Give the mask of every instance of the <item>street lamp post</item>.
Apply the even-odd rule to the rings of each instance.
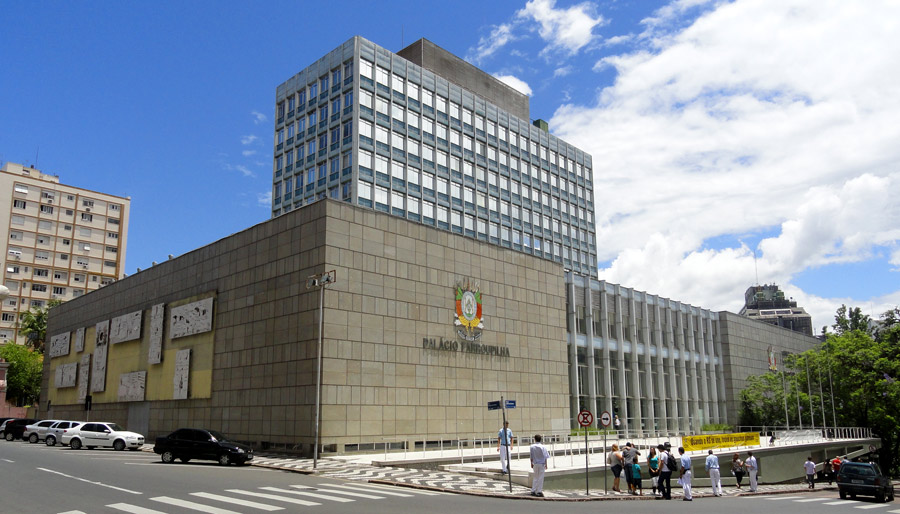
[[[316,394],[315,413],[315,432],[313,469],[317,469],[317,465],[320,436],[320,424],[322,371],[324,304],[324,291],[326,286],[336,282],[336,275],[334,269],[332,271],[314,275],[308,277],[306,285],[307,289],[319,289],[319,308],[318,331],[317,364]]]

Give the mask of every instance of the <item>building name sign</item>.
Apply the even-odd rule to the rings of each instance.
[[[459,341],[442,338],[423,338],[422,345],[422,349],[432,350],[468,353],[492,356],[506,357],[510,356],[509,348],[501,346],[489,345],[466,341]]]

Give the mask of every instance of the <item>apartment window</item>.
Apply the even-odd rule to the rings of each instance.
[[[48,260],[49,258],[49,252],[43,251],[36,251],[35,254],[35,260]]]
[[[113,218],[108,218],[108,223],[114,225],[119,225],[120,221],[119,219]]]
[[[106,246],[106,251],[112,253],[117,253],[117,247],[113,246]]]
[[[88,267],[89,265],[90,260],[84,257],[77,257],[76,260],[76,265]]]
[[[23,194],[27,194],[28,192],[28,187],[24,185],[18,184],[17,183],[14,187],[15,192],[18,193]]]
[[[7,269],[7,273],[14,274],[18,274],[20,270],[19,266],[7,266],[6,271]]]
[[[45,236],[38,236],[37,239],[37,243],[42,245],[46,245],[49,244],[49,237]]]
[[[15,313],[9,313],[5,312],[3,313],[2,314],[2,321],[7,322],[13,322],[16,320],[15,317]]]
[[[91,246],[90,243],[82,242],[80,243],[79,244],[79,248],[83,251],[89,251],[91,250]]]
[[[79,232],[80,236],[88,238],[90,238],[92,234],[92,232],[90,228],[79,227]]]
[[[23,238],[23,232],[17,231],[11,231],[10,234],[10,240],[17,240],[21,241]]]
[[[68,216],[72,216],[74,215],[74,211],[70,209],[66,209],[65,211],[65,215]]]
[[[92,207],[94,206],[94,202],[93,200],[83,199],[82,202],[83,207]]]
[[[111,211],[119,211],[120,209],[120,205],[116,204],[111,204],[110,203],[109,208]]]
[[[114,239],[118,239],[118,233],[114,232],[108,232],[107,235],[108,238]]]
[[[116,262],[114,261],[105,261],[104,264],[107,267],[113,267],[113,269],[116,265]]]
[[[85,275],[83,274],[74,274],[73,277],[73,281],[75,282],[84,283],[85,281]]]
[[[26,202],[23,200],[14,200],[14,208],[23,209],[27,208],[26,207]]]
[[[44,307],[45,303],[43,300],[32,300],[31,303],[31,308],[38,309],[40,309]]]
[[[62,271],[54,271],[54,279],[57,280],[67,280],[67,273]]]
[[[69,201],[73,201],[75,200],[75,196],[73,195],[67,195],[67,200]]]
[[[55,295],[65,295],[66,293],[66,289],[67,288],[63,287],[54,286],[52,289],[52,293]]]
[[[40,208],[40,212],[46,214],[53,214],[54,210],[54,206],[45,205],[41,205]]]
[[[10,219],[10,223],[13,225],[24,225],[25,223],[25,218],[21,216],[13,215]]]
[[[81,215],[81,219],[82,221],[91,222],[93,221],[93,215],[89,213],[82,213]]]
[[[38,229],[41,230],[48,230],[48,231],[53,229],[53,225],[51,221],[42,220],[38,222]]]
[[[41,292],[46,292],[47,290],[47,286],[43,284],[32,284],[32,291]]]
[[[82,296],[84,293],[84,292],[85,291],[76,289],[74,290],[73,291],[73,297],[77,298],[78,297]]]
[[[41,269],[35,268],[34,271],[34,276],[39,277],[48,277],[49,275],[49,270],[47,269]]]

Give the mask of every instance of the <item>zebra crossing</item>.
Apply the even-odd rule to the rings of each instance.
[[[847,509],[855,509],[863,511],[871,510],[877,513],[896,514],[900,514],[900,510],[895,503],[872,503],[863,501],[851,500],[839,500],[832,497],[819,497],[811,498],[804,496],[772,495],[774,496],[757,496],[753,498],[757,500],[778,502],[815,503],[819,505],[834,507],[839,507],[843,512]]]
[[[313,508],[328,504],[343,504],[364,501],[375,501],[387,498],[410,498],[415,499],[422,496],[432,496],[449,494],[444,492],[409,489],[398,490],[394,487],[371,484],[323,484],[316,487],[300,485],[290,485],[288,489],[284,487],[264,486],[252,490],[242,489],[227,489],[215,492],[202,491],[187,493],[187,497],[157,496],[148,498],[142,504],[121,502],[106,505],[108,509],[134,514],[168,514],[167,507],[175,508],[179,512],[187,510],[212,514],[242,514],[243,510],[232,510],[243,508],[269,512],[285,510],[295,511],[297,507],[308,507]],[[86,514],[75,510],[59,514]]]

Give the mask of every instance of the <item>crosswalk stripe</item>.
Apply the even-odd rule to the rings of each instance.
[[[840,500],[838,501],[828,502],[823,505],[844,505],[853,504],[857,503],[857,502],[849,500]]]
[[[900,514],[900,509],[897,509],[889,511],[888,510],[889,514]]]
[[[435,491],[417,489],[409,488],[405,488],[404,491],[413,494],[423,495],[427,496],[444,495],[449,494],[446,493]],[[392,490],[396,489],[396,486],[383,485],[381,484],[363,483],[365,484],[359,484],[360,486],[374,489],[380,492],[387,490]]]
[[[788,500],[792,499],[805,498],[802,496],[772,496],[768,497],[764,497],[763,499],[768,500]]]
[[[364,492],[375,492],[371,489],[362,488],[358,485],[351,486],[349,485],[335,484],[331,485],[327,484],[320,484],[327,487],[335,487],[343,489],[350,489],[351,491]],[[393,491],[384,491],[378,490],[378,493],[385,494],[390,496],[407,497],[414,497],[410,494],[401,493]]]
[[[137,506],[124,503],[119,503],[115,504],[112,504],[105,506],[110,508],[133,514],[166,514],[162,512],[155,510]]]
[[[247,507],[255,508],[260,510],[271,511],[283,510],[283,507],[264,504],[247,500],[240,499],[214,494],[202,492],[196,492],[194,493],[189,493],[193,496],[230,503]]]
[[[306,496],[326,500],[346,503],[347,502],[353,502],[357,500],[320,494],[314,492],[298,491],[274,487],[261,487],[260,489],[273,492],[284,493]]]
[[[384,496],[377,496],[373,495],[354,492],[347,491],[343,491],[331,489],[325,489],[319,488],[318,491],[327,493],[336,494],[341,494],[345,495],[370,499],[384,499]],[[299,487],[294,485],[293,485],[290,487]]]
[[[862,505],[854,508],[859,509],[867,509],[884,508],[888,507],[888,505],[876,504],[873,504],[869,505]]]
[[[59,514],[87,514],[82,511],[74,510],[70,511],[69,511],[58,513]]]
[[[166,504],[207,513],[210,514],[241,514],[230,510],[222,509],[184,500],[164,496],[151,498],[151,500]]]
[[[294,498],[276,495],[236,489],[229,489],[227,492],[251,496],[268,499],[306,506],[317,506],[322,505],[319,503],[306,501]]]
[[[811,499],[806,499],[796,500],[796,502],[802,503],[824,501],[829,499],[831,498],[809,498]]]

